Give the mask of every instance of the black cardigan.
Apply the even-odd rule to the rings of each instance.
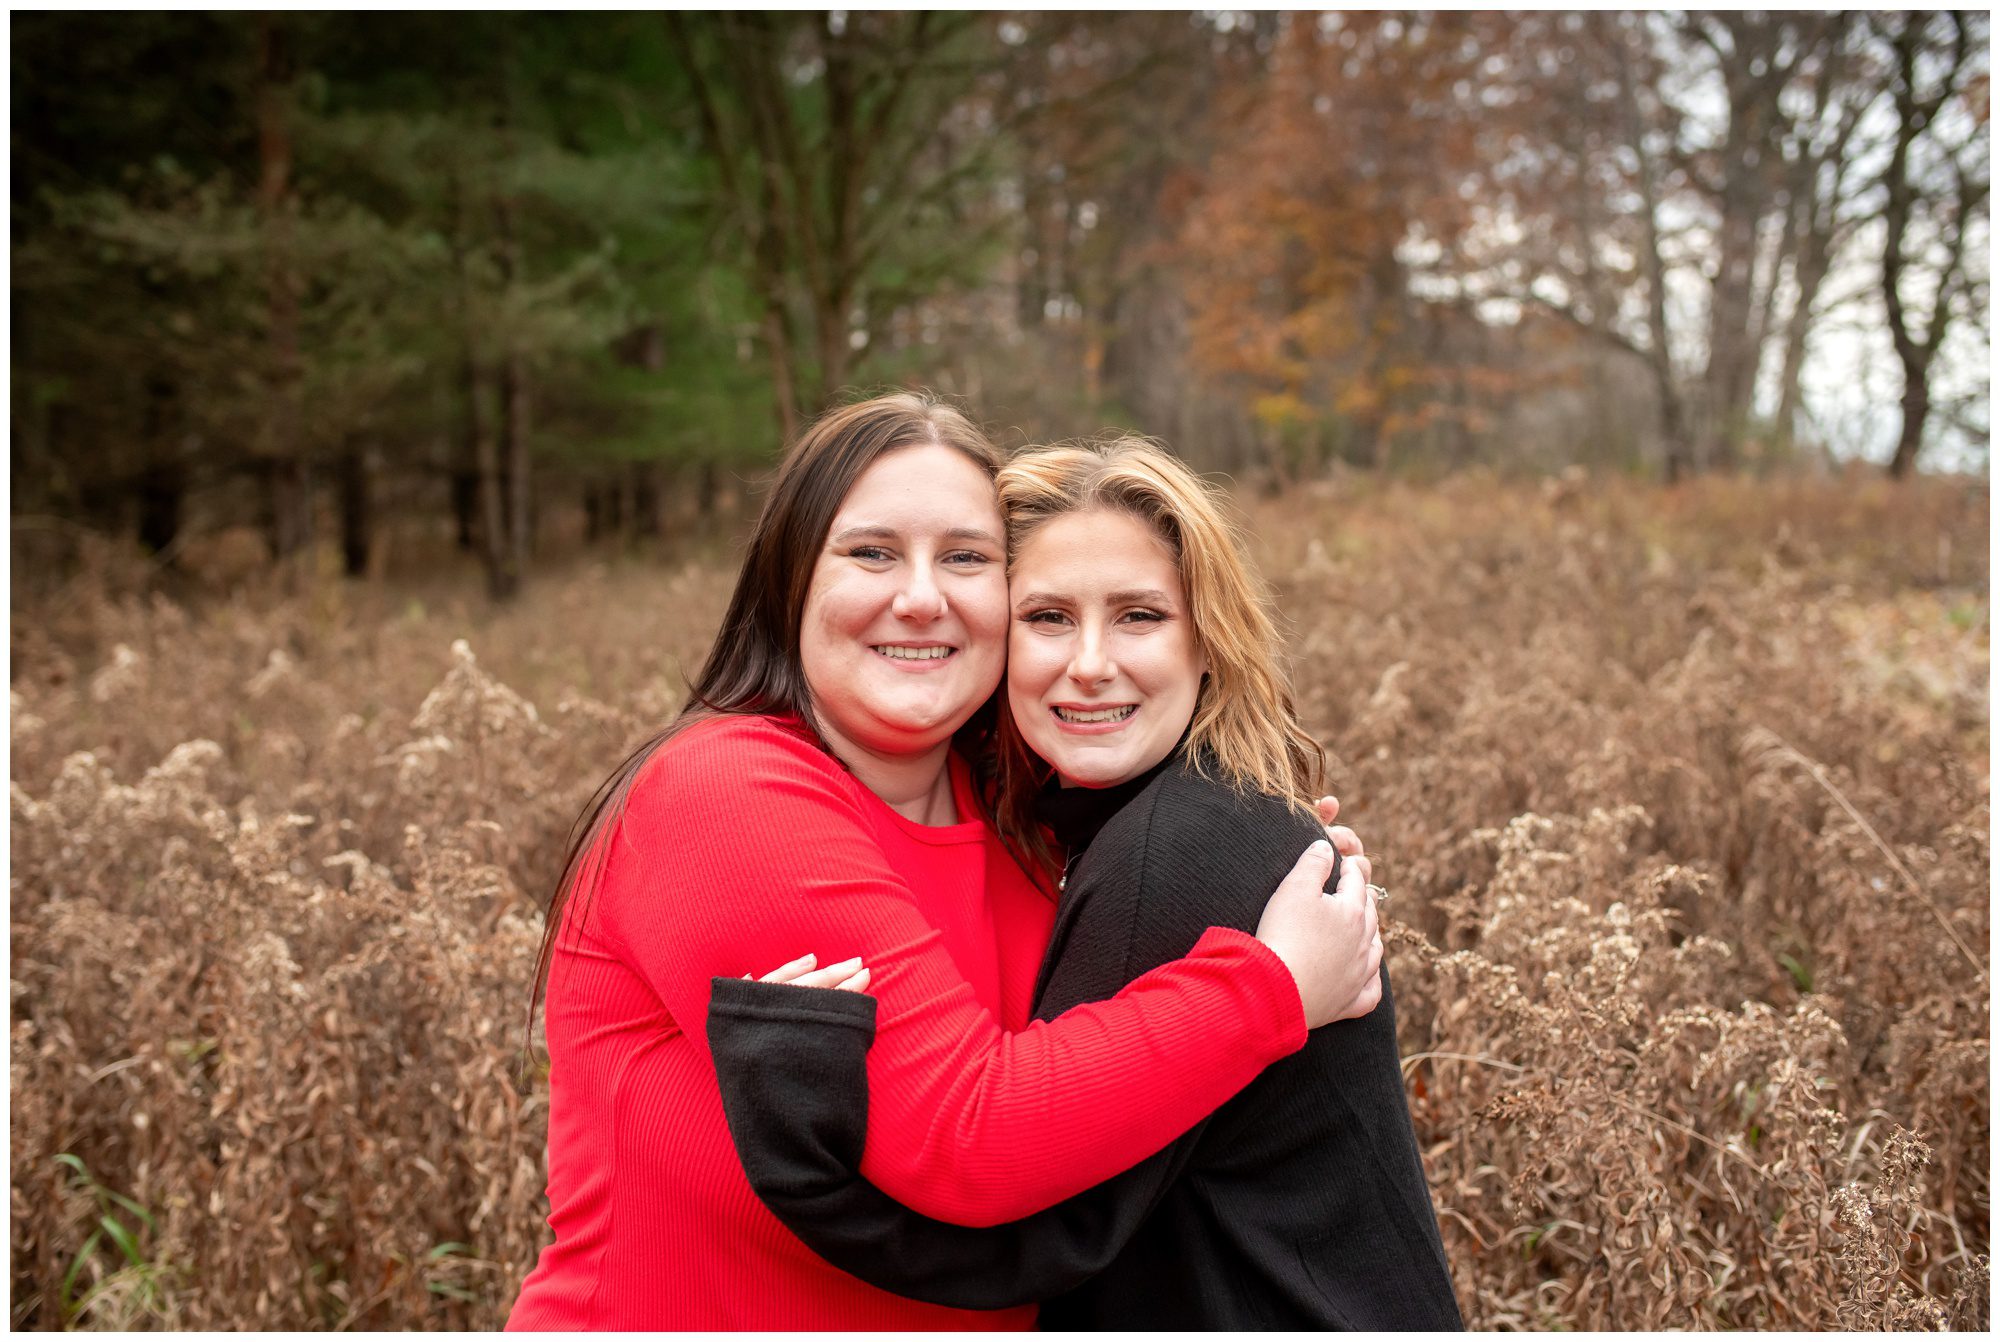
[[[1386,969],[1381,1004],[1367,1017],[1314,1030],[1303,1050],[1273,1065],[1205,1121],[1136,1167],[1043,1212],[993,1228],[968,1228],[922,1217],[856,1174],[866,1138],[866,1053],[873,1037],[875,1000],[867,996],[717,978],[708,1028],[731,1132],[752,1187],[784,1224],[827,1261],[888,1291],[946,1306],[989,1310],[1042,1300],[1041,1327],[1462,1329],[1406,1103]],[[1318,830],[1277,798],[1242,794],[1198,774],[1178,756],[1126,786],[1054,796],[1047,816],[1073,857],[1037,992],[1037,1017],[1048,1020],[1075,1005],[1111,997],[1138,974],[1185,954],[1211,924],[1254,930],[1265,901]]]

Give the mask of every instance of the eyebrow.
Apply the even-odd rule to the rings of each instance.
[[[1158,589],[1128,589],[1107,594],[1103,601],[1108,605],[1121,605],[1144,604],[1172,607],[1174,603],[1168,594]],[[1067,593],[1029,592],[1014,604],[1017,611],[1035,606],[1074,604],[1075,598]]]
[[[878,524],[862,524],[843,529],[829,538],[832,543],[843,543],[864,539],[890,540],[899,539],[901,534],[893,528]],[[981,542],[997,546],[1001,543],[998,537],[986,530],[975,528],[958,527],[949,529],[942,534],[945,540]]]

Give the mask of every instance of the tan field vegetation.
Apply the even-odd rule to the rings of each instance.
[[[1984,484],[1704,481],[1675,490],[1574,479],[1526,486],[1466,475],[1432,487],[1359,481],[1245,507],[1292,632],[1302,702],[1382,882],[1411,1102],[1467,1323],[1482,1328],[1982,1328],[1988,1323],[1989,1113],[1988,503]],[[720,544],[703,554],[554,564],[514,607],[489,611],[471,575],[159,595],[107,551],[64,582],[17,583],[12,625],[12,1323],[27,1327],[498,1327],[543,1238],[544,1069],[525,1034],[525,1006],[541,915],[569,820],[624,749],[674,710],[725,599],[731,557]]]

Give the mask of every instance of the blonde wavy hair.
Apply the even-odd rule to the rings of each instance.
[[[1010,461],[995,478],[1007,524],[1009,569],[1030,537],[1059,516],[1099,509],[1121,512],[1141,521],[1167,547],[1177,566],[1197,644],[1208,666],[1188,732],[1186,752],[1192,769],[1246,791],[1281,797],[1309,817],[1323,781],[1324,751],[1298,720],[1288,676],[1278,658],[1280,636],[1268,594],[1252,569],[1222,493],[1165,450],[1144,437],[1123,436],[1034,449]],[[1028,748],[1009,712],[1003,709],[998,726],[994,808],[1002,837],[1052,872],[1060,863],[1034,814],[1035,796],[1053,771]]]

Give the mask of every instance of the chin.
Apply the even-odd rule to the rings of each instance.
[[[1141,771],[1125,768],[1120,762],[1084,759],[1054,764],[1059,775],[1073,785],[1089,788],[1101,788],[1114,786]]]
[[[882,713],[880,721],[889,731],[911,738],[929,738],[930,745],[948,737],[970,717],[977,704],[970,707],[954,704],[948,710],[929,706],[912,706]]]

